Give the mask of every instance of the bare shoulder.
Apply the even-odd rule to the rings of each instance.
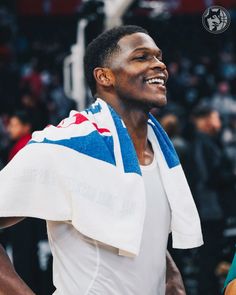
[[[23,220],[26,217],[0,217],[0,228],[4,228],[9,227]]]
[[[229,283],[226,289],[225,294],[226,295],[235,295],[236,293],[236,279],[235,279]]]

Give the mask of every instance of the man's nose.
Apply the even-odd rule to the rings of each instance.
[[[162,70],[166,70],[166,66],[164,62],[160,60],[155,56],[153,56],[152,63],[152,67],[156,67],[161,69]]]

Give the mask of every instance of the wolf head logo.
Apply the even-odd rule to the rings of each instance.
[[[214,11],[210,7],[208,15],[205,17],[206,23],[210,31],[216,31],[221,29],[221,25],[222,21],[221,13],[220,9],[218,9]]]
[[[205,10],[205,11],[202,17],[202,20],[203,24],[207,31],[217,34],[218,33],[220,33],[224,31],[229,27],[230,21],[230,15],[228,11],[224,8],[220,6],[212,6]]]

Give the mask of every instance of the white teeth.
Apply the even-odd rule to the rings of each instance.
[[[164,85],[164,79],[160,78],[152,78],[154,79],[150,79],[146,81],[148,84],[159,84]]]

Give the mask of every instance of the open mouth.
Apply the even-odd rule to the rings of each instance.
[[[164,89],[165,87],[165,78],[159,77],[161,78],[156,78],[146,79],[145,82],[146,84],[151,85],[157,85],[155,86],[160,87]]]
[[[146,83],[149,84],[158,84],[164,86],[165,86],[165,82],[163,78],[154,78],[146,80]]]
[[[166,82],[167,79],[165,75],[158,75],[158,76],[147,78],[145,79],[145,83],[146,83],[150,85],[155,84],[153,85],[165,86]]]

